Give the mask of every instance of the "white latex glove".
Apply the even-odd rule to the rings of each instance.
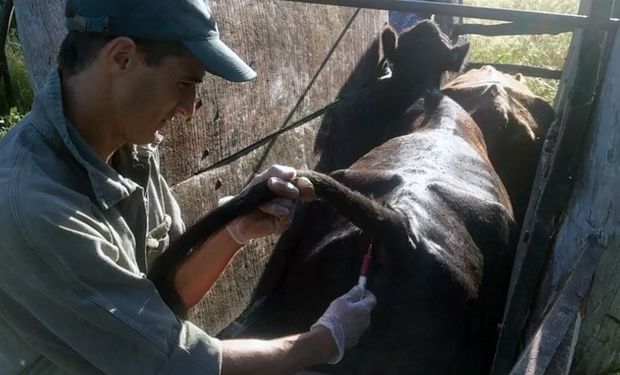
[[[328,363],[335,364],[341,360],[344,354],[345,349],[349,348],[355,345],[370,323],[370,314],[372,310],[376,305],[376,299],[373,293],[367,290],[363,291],[359,286],[355,286],[347,293],[333,301],[323,315],[312,327],[319,326],[324,326],[329,330],[336,344],[338,351],[337,355],[331,359]]]
[[[239,244],[244,245],[255,239],[275,233],[280,233],[286,229],[291,222],[294,203],[300,196],[300,189],[290,182],[296,175],[296,170],[291,167],[279,165],[273,165],[269,169],[254,177],[244,190],[259,183],[267,180],[268,187],[276,194],[281,197],[261,205],[255,210],[243,216],[236,219],[227,226],[226,229],[233,239]],[[233,198],[232,196],[221,198],[218,205],[221,205]],[[304,189],[307,189],[307,184],[304,184]]]

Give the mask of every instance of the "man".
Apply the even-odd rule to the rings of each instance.
[[[77,373],[144,374],[225,374],[248,373],[270,374],[291,373],[314,364],[339,361],[345,348],[355,344],[369,322],[369,314],[375,304],[374,296],[356,288],[333,302],[309,332],[274,340],[215,340],[187,321],[179,320],[163,303],[152,283],[145,276],[149,263],[183,227],[177,205],[159,171],[157,145],[161,139],[157,132],[176,115],[191,116],[195,111],[196,87],[205,71],[233,81],[254,79],[255,73],[219,39],[217,28],[205,0],[69,0],[67,7],[68,34],[61,47],[58,72],[53,72],[44,88],[37,94],[31,113],[0,142],[0,223],[4,233],[0,248],[0,373],[42,374]],[[252,239],[276,232],[278,222],[284,222],[301,191],[290,182],[295,173],[293,168],[274,166],[254,180],[269,180],[270,189],[282,196],[213,235],[179,268],[174,281],[184,303],[193,307],[211,286],[240,247]]]

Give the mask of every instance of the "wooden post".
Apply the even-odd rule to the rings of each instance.
[[[0,74],[5,87],[5,94],[7,102],[7,105],[9,109],[15,105],[15,99],[13,94],[12,85],[6,53],[6,41],[8,37],[11,26],[11,22],[13,13],[13,0],[6,0],[2,9],[0,24]]]
[[[524,351],[510,373],[512,375],[536,375],[548,373],[553,374],[565,374],[570,366],[570,361],[561,361],[561,367],[553,366],[558,350],[565,341],[565,336],[571,338],[570,329],[576,327],[574,323],[580,307],[586,294],[595,271],[605,250],[606,242],[601,244],[600,234],[596,231],[585,232],[586,237],[580,239],[584,244],[575,263],[574,268],[542,322],[533,335]]]
[[[25,58],[31,85],[35,92],[44,84],[50,71],[56,64],[58,51],[63,38],[66,34],[64,11],[65,0],[19,0],[14,3],[18,30]]]
[[[572,366],[572,374],[610,374],[620,372],[620,273],[620,246],[619,239],[620,215],[618,211],[620,184],[620,176],[618,151],[620,147],[618,130],[620,126],[618,104],[620,100],[620,35],[617,34],[607,69],[605,80],[599,99],[597,114],[593,125],[597,127],[591,154],[587,162],[592,166],[588,175],[584,177],[592,188],[587,192],[589,199],[579,202],[587,218],[586,225],[597,227],[609,240],[606,253],[598,269],[591,289],[588,303],[583,305],[582,312],[583,321],[579,333]],[[620,12],[620,3],[616,0],[616,17]]]
[[[559,108],[561,123],[557,145],[550,156],[548,165],[541,163],[534,184],[534,188],[518,245],[503,323],[500,333],[492,374],[506,374],[513,364],[520,345],[530,337],[523,337],[530,310],[537,293],[537,287],[542,277],[546,258],[558,227],[562,224],[567,204],[571,196],[582,161],[585,147],[583,140],[587,138],[593,106],[594,97],[597,91],[604,42],[605,32],[593,26],[585,29],[583,33],[583,42],[578,54],[578,63],[574,82],[565,108]],[[610,18],[613,0],[598,1],[591,9],[592,26]]]

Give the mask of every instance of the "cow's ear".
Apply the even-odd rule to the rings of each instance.
[[[397,45],[397,35],[395,31],[388,25],[384,30],[382,34],[382,47],[384,55],[388,60],[393,61],[395,57]]]
[[[452,48],[450,53],[451,57],[451,61],[448,70],[459,72],[460,71],[464,63],[467,54],[469,50],[469,43],[465,43],[461,45],[453,48]]]

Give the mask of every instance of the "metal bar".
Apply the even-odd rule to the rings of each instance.
[[[472,69],[479,68],[485,65],[491,65],[500,71],[510,74],[516,74],[520,73],[527,76],[534,77],[559,80],[561,77],[562,71],[522,65],[510,64],[486,63],[468,63],[466,66],[466,70]]]
[[[362,8],[433,14],[439,14],[459,17],[539,24],[559,24],[576,29],[583,28],[590,22],[589,17],[584,15],[556,13],[499,8],[472,6],[458,4],[422,1],[392,0],[282,0],[294,2]],[[616,29],[620,21],[616,19],[601,20],[602,27],[610,29]]]
[[[572,324],[590,285],[593,276],[601,259],[606,247],[600,241],[597,235],[590,235],[587,239],[587,243],[581,251],[573,270],[552,306],[517,362],[511,371],[509,375],[527,375],[544,374],[553,357]]]
[[[490,24],[463,24],[455,25],[453,29],[453,35],[461,35],[470,34],[489,36],[518,35],[537,35],[546,34],[555,35],[566,32],[571,32],[575,30],[575,28],[562,25],[552,24],[538,24],[514,22],[508,22],[510,23]]]

